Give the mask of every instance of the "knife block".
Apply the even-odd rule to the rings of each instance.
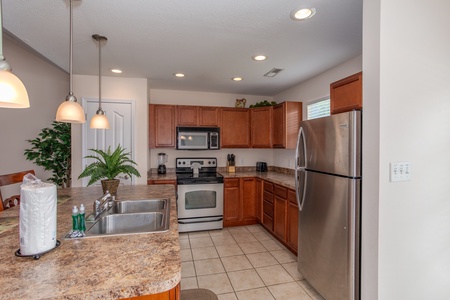
[[[235,173],[235,167],[234,165],[230,165],[228,161],[227,163],[227,172],[230,173]]]

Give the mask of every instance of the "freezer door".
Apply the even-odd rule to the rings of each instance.
[[[359,215],[360,189],[361,181],[357,179],[352,179],[306,171],[306,191],[302,210],[299,214],[298,270],[313,287],[326,299],[358,299],[359,262]]]
[[[300,146],[297,150],[297,161],[305,160],[304,167],[309,170],[313,170],[333,174],[351,177],[361,177],[361,112],[359,111],[352,111],[325,117],[301,122],[300,126],[305,142],[305,147]]]

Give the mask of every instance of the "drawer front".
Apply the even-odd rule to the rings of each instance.
[[[263,200],[268,202],[273,203],[273,194],[270,193],[266,191],[264,191],[263,196]]]
[[[278,185],[274,185],[274,193],[275,195],[281,197],[279,198],[287,199],[287,193],[288,189],[284,187]]]
[[[288,198],[289,202],[291,202],[293,204],[297,205],[297,203],[296,194],[294,190],[290,190],[289,188],[288,193]]]
[[[274,223],[273,218],[272,218],[269,216],[265,214],[263,214],[263,224],[268,230],[273,231],[274,225]]]
[[[274,214],[274,207],[273,203],[272,203],[265,201],[263,203],[263,210],[264,214],[265,214],[273,218]]]
[[[265,181],[264,182],[264,190],[268,192],[273,193],[273,187],[274,185],[272,183]]]
[[[229,179],[225,179],[224,182],[224,187],[226,188],[235,187],[239,187],[239,178],[233,178]]]

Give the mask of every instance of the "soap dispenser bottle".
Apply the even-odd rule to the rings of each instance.
[[[79,230],[81,234],[81,236],[85,236],[86,227],[85,218],[85,208],[83,204],[80,205],[79,214]]]
[[[74,206],[72,210],[72,230],[71,237],[78,237],[79,235],[79,212],[77,206]]]

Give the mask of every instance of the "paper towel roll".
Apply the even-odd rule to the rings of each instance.
[[[43,183],[38,180],[32,184],[22,184],[20,193],[21,197],[20,210],[20,253],[23,255],[32,255],[41,253],[50,250],[56,246],[56,234],[57,228],[56,224],[57,200],[57,196],[56,185],[48,183]]]

